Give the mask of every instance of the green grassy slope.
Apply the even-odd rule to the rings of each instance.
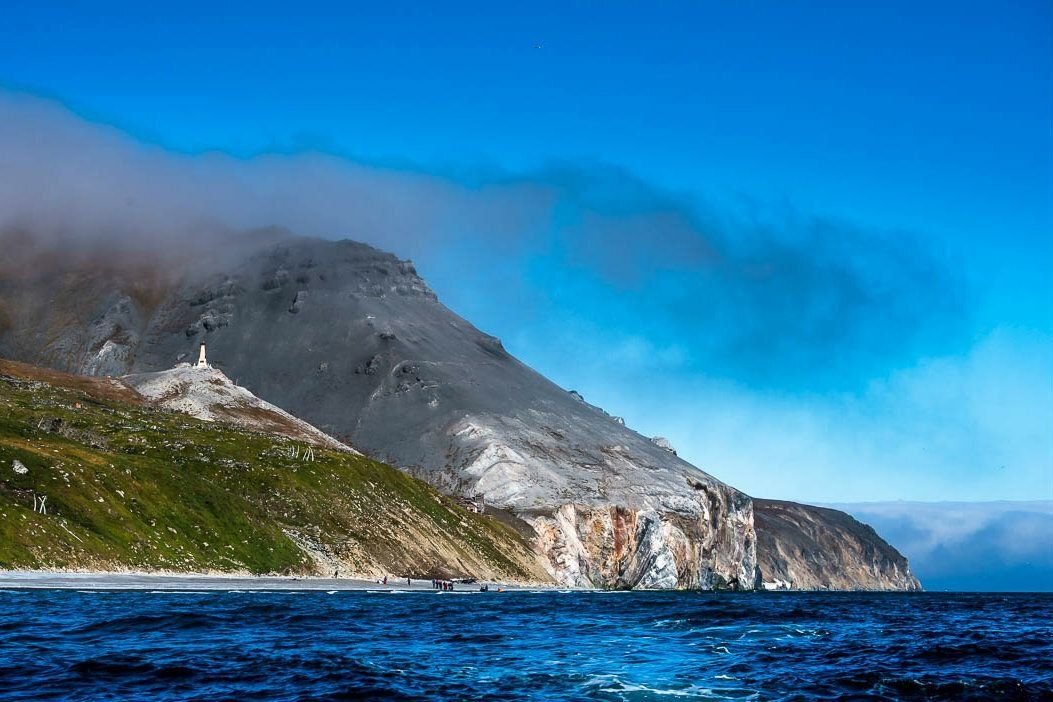
[[[472,514],[426,485],[385,464],[347,453],[316,449],[313,463],[294,458],[296,444],[284,438],[249,432],[230,425],[208,423],[147,405],[114,381],[75,377],[0,360],[0,568],[75,568],[302,573],[328,571],[337,561],[345,573],[439,576],[461,575],[532,580],[547,579],[522,536],[492,517]],[[47,514],[33,512],[33,496],[46,496]],[[323,556],[319,567],[297,543]],[[16,459],[29,470],[22,475],[13,470]]]

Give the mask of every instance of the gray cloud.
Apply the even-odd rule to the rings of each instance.
[[[218,153],[185,155],[138,143],[113,128],[80,120],[59,105],[20,96],[0,95],[0,223],[7,226],[26,226],[41,234],[71,234],[85,239],[113,237],[162,244],[195,233],[280,225],[304,234],[320,236],[352,236],[396,247],[421,246],[452,229],[520,231],[545,205],[545,193],[525,187],[505,188],[499,185],[470,188],[431,174],[366,165],[320,153],[266,154],[246,160]]]
[[[793,213],[769,214],[724,210],[688,196],[665,192],[618,168],[602,165],[554,165],[533,173],[471,172],[447,174],[369,164],[321,153],[265,154],[243,160],[220,153],[184,154],[137,142],[115,128],[82,120],[58,104],[16,94],[0,94],[0,227],[95,248],[106,242],[167,253],[198,237],[214,240],[225,233],[277,225],[302,234],[362,240],[422,261],[463,251],[477,261],[545,259],[560,268],[550,282],[561,285],[560,274],[585,278],[587,294],[611,301],[586,313],[652,336],[675,336],[693,351],[692,359],[717,373],[770,385],[843,383],[919,353],[919,349],[956,343],[964,330],[960,285],[909,237],[874,234],[846,224]]]
[[[932,258],[918,240],[902,232],[875,232],[846,222],[789,211],[768,212],[756,206],[747,211],[719,207],[694,197],[663,192],[619,169],[560,167],[537,176],[558,192],[554,268],[579,279],[584,271],[592,280],[555,280],[551,288],[576,287],[603,301],[587,315],[605,326],[632,329],[662,345],[688,346],[700,369],[756,384],[818,389],[859,380],[925,355],[960,350],[966,341],[968,294],[959,276]]]

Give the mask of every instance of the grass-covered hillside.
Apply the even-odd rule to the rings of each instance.
[[[437,576],[465,575],[522,580],[548,579],[520,534],[491,516],[472,514],[430,487],[385,464],[346,452],[315,448],[313,462],[297,456],[303,446],[283,437],[251,432],[232,425],[205,422],[152,406],[117,380],[71,376],[0,359],[0,568],[72,568],[329,574],[339,566],[341,574]],[[44,497],[45,515],[34,509]]]

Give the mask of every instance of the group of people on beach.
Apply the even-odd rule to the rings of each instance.
[[[450,581],[446,580],[436,579],[432,579],[432,588],[443,591],[454,591],[454,583]]]

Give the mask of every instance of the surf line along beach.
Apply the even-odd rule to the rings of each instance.
[[[204,591],[224,591],[228,590],[349,591],[383,590],[407,592],[444,592],[434,588],[430,579],[389,578],[387,585],[374,579],[354,578],[331,578],[307,576],[261,576],[234,574],[184,574],[117,572],[68,572],[19,570],[15,571],[0,571],[0,589],[141,590]],[[573,588],[555,587],[551,584],[511,583],[488,581],[477,581],[470,583],[453,582],[454,592],[478,592],[485,586],[490,593],[501,591],[569,590]]]

